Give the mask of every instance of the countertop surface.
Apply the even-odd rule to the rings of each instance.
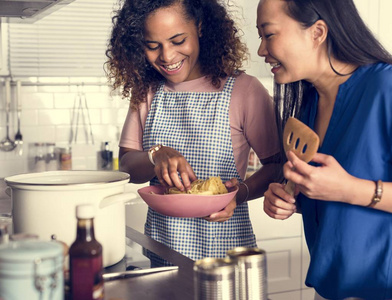
[[[104,286],[105,290],[105,300],[121,300],[130,299],[153,300],[175,300],[194,299],[193,280],[193,265],[194,261],[190,259],[134,229],[126,226],[126,237],[140,248],[142,247],[151,251],[157,254],[179,268],[178,269],[165,272],[153,273],[129,278],[106,281]],[[6,186],[3,179],[0,179],[0,214],[11,214],[11,199],[5,192]],[[106,268],[105,273],[118,272],[124,271],[129,261],[124,256],[124,260],[112,267]],[[135,267],[149,268],[146,265],[146,257],[139,266],[137,262]],[[134,266],[133,261],[130,262]]]
[[[126,227],[126,236],[134,242],[147,249],[157,254],[174,265],[179,267],[178,270],[151,274],[135,277],[110,281],[105,282],[105,300],[111,300],[138,299],[149,300],[167,300],[165,299],[175,300],[194,299],[193,278],[193,265],[194,261],[160,243],[129,227]]]

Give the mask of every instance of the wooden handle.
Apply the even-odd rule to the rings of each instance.
[[[288,181],[285,186],[285,188],[284,188],[287,193],[294,197],[295,191],[295,183],[291,182],[293,181]]]

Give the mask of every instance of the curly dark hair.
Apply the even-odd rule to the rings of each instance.
[[[201,36],[199,40],[200,47],[199,62],[203,73],[211,79],[211,83],[216,87],[220,88],[220,79],[233,74],[242,67],[243,62],[248,58],[248,50],[246,46],[241,40],[241,31],[236,27],[234,19],[230,15],[228,9],[229,4],[224,4],[217,0],[124,0],[122,7],[116,12],[112,20],[113,27],[108,47],[106,53],[108,60],[105,64],[105,68],[108,79],[111,81],[113,90],[122,89],[121,93],[124,98],[130,98],[132,108],[137,109],[140,103],[145,100],[149,90],[155,91],[164,77],[151,67],[145,55],[144,26],[146,19],[151,13],[160,8],[171,6],[178,3],[183,6],[187,19],[195,21],[196,26],[201,26]]]

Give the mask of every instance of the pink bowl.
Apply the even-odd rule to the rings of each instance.
[[[150,186],[139,189],[138,192],[142,199],[147,203],[149,207],[162,214],[175,217],[204,217],[221,210],[228,205],[228,204],[235,196],[238,190],[238,187],[226,194],[214,195],[177,194],[164,194],[165,188],[159,185],[156,186]]]

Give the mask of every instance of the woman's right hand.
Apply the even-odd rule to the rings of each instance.
[[[154,153],[153,158],[155,165],[154,170],[158,179],[162,185],[167,187],[171,187],[175,186],[182,191],[190,189],[192,182],[197,179],[197,178],[192,168],[183,155],[174,149],[166,146],[162,146],[158,151]]]
[[[284,190],[284,185],[277,183],[270,183],[268,190],[264,194],[264,210],[266,214],[272,218],[282,220],[286,219],[296,212],[296,206],[295,202],[296,202],[295,198],[289,194]]]

